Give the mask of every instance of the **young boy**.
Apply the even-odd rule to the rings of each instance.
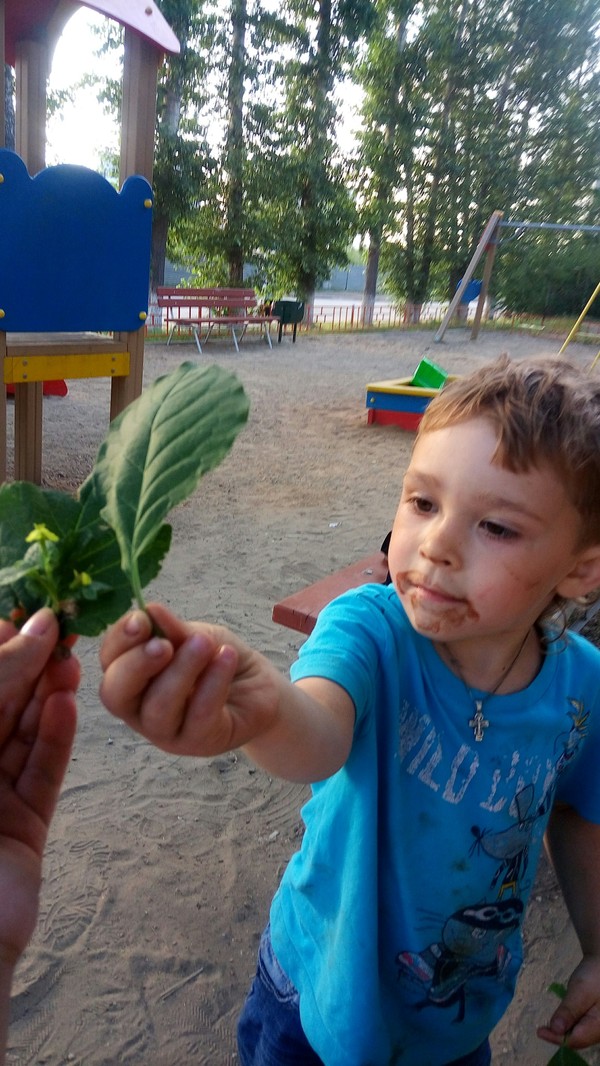
[[[335,1066],[482,1066],[490,1061],[488,1037],[510,1002],[522,957],[520,929],[545,836],[584,953],[563,1001],[539,1036],[580,1049],[600,1039],[600,651],[552,620],[563,603],[585,596],[600,587],[600,386],[564,362],[512,363],[505,358],[451,384],[432,402],[421,424],[404,483],[389,550],[391,586],[369,585],[344,595],[324,609],[287,682],[266,659],[222,627],[182,622],[158,605],[150,609],[165,638],[152,637],[148,618],[137,611],[111,630],[104,643],[102,696],[107,708],[166,751],[207,756],[240,747],[270,773],[313,784],[313,796],[304,809],[305,836],[276,893],[260,950],[258,972],[237,1030],[242,1066],[316,1065]]]

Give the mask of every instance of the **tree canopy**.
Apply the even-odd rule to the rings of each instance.
[[[335,266],[346,265],[350,244],[360,242],[367,266],[364,307],[372,307],[378,280],[417,317],[425,299],[452,295],[492,210],[502,210],[505,218],[595,224],[600,203],[600,72],[597,59],[600,23],[598,0],[318,0],[161,0],[161,10],[181,40],[181,56],[168,56],[160,73],[155,153],[155,210],[152,286],[162,283],[166,253],[207,284],[239,284],[246,278],[271,297],[292,291],[307,301]],[[600,275],[599,238],[529,233],[501,243],[494,278],[495,295],[516,307],[580,307],[591,279]],[[355,144],[342,140],[350,90],[362,100]],[[525,276],[539,278],[534,289],[522,283]]]

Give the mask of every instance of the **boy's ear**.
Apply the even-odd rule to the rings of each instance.
[[[557,586],[556,593],[566,599],[575,599],[586,595],[596,589],[600,588],[600,543],[584,550],[578,558],[573,568],[562,580]]]

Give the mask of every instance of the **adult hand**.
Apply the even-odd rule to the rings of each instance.
[[[10,980],[14,965],[33,932],[37,917],[42,860],[47,834],[69,759],[76,725],[75,692],[80,680],[80,665],[72,655],[57,655],[58,623],[52,611],[45,607],[30,618],[19,633],[8,622],[0,621],[0,1039],[0,1050],[3,1046]]]

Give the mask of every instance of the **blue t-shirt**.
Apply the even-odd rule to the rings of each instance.
[[[368,585],[341,596],[323,611],[291,672],[293,680],[314,676],[332,679],[349,693],[357,710],[353,747],[344,768],[314,787],[302,813],[306,828],[301,850],[291,859],[271,907],[272,946],[284,970],[299,990],[301,1018],[307,1038],[326,1066],[439,1066],[471,1051],[487,1037],[509,1004],[522,958],[521,923],[534,878],[549,813],[555,799],[572,805],[586,819],[600,823],[600,652],[576,634],[549,646],[540,672],[524,691],[485,699],[484,713],[490,724],[481,743],[476,743],[471,724],[475,705],[463,683],[443,664],[432,643],[411,628],[393,586]]]

